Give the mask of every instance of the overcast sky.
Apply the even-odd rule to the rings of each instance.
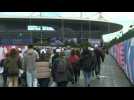
[[[128,27],[132,24],[134,24],[134,12],[101,12],[103,17],[107,20],[109,21],[118,23],[123,25],[124,29],[123,27],[123,32],[125,32],[130,28]],[[42,13],[41,14],[42,16],[55,17],[59,16],[62,17],[76,18],[80,17],[80,12],[44,12]],[[39,12],[0,12],[0,16],[19,16],[23,17],[22,16],[26,17],[35,16],[40,16],[40,14]],[[98,12],[84,12],[82,13],[83,17],[83,18],[87,18],[94,19],[98,18],[98,14],[99,16]],[[109,41],[110,40],[119,34],[119,32],[115,32],[117,33],[114,33],[103,36],[105,41]]]

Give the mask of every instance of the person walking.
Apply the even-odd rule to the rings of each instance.
[[[68,78],[69,74],[68,71],[69,73],[69,68],[70,66],[63,54],[64,53],[56,53],[56,56],[54,60],[53,61],[53,67],[52,65],[53,69],[52,67],[53,72],[52,70],[53,74],[53,81],[56,82],[57,86],[60,87],[66,87],[69,81],[69,76]]]
[[[38,63],[37,61],[38,73],[38,82],[40,87],[48,87],[49,86],[50,78],[51,78],[50,75],[51,77],[50,72],[49,63],[48,62],[40,61]]]
[[[81,69],[82,69],[85,81],[85,85],[86,87],[90,87],[91,76],[92,66],[92,54],[90,50],[87,49],[89,48],[84,48],[80,58]]]
[[[19,74],[19,70],[22,69],[22,63],[20,59],[19,55],[16,49],[14,47],[13,50],[12,48],[8,57],[7,57],[4,64],[7,71],[7,79],[8,87],[18,87],[18,82]]]
[[[3,75],[3,86],[6,87],[7,85],[7,68],[5,66],[5,62],[9,55],[9,53],[6,53],[4,58],[1,60],[0,65],[2,69],[3,67],[2,77]]]
[[[95,69],[97,65],[97,60],[96,55],[94,49],[94,48],[89,47],[89,51],[90,49],[92,56],[92,57],[91,61],[92,59],[91,63],[91,67],[92,67],[91,72],[92,74],[91,73],[93,81],[95,78],[96,80]]]
[[[79,61],[77,63],[77,81],[79,84],[80,72],[80,50],[76,49],[78,50],[75,51],[77,56],[79,57]]]
[[[27,86],[30,87],[34,87],[34,83],[37,82],[37,73],[36,62],[39,58],[39,56],[35,50],[33,49],[33,45],[29,45],[28,48],[28,49],[24,54],[24,68],[26,72]],[[36,85],[37,87],[37,84]]]
[[[97,46],[99,45],[95,45],[95,52],[94,50],[96,57],[97,61],[95,69],[95,73],[98,79],[100,79],[100,75],[101,67],[101,63],[104,62],[104,58],[105,56],[101,48],[99,47]]]
[[[68,60],[72,67],[72,74],[74,78],[72,79],[74,79],[72,83],[75,84],[73,83],[77,84],[78,80],[77,82],[79,73],[78,72],[79,68],[78,61],[80,60],[79,55],[78,57],[75,53],[75,52],[74,48],[71,52],[71,54],[68,58]]]
[[[37,62],[38,71],[37,69],[38,75],[38,79],[39,87],[48,87],[50,82],[51,76],[50,74],[51,70],[50,71],[51,66],[50,63],[51,63],[50,59],[53,59],[49,57],[50,58],[46,58],[49,59],[49,61],[47,61],[45,56],[45,52],[42,50],[40,58]]]

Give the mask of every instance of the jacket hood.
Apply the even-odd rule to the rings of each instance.
[[[33,49],[29,49],[27,52],[28,55],[33,55],[34,51]]]

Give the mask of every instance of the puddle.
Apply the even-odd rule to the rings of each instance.
[[[100,78],[110,78],[107,76],[100,76]]]

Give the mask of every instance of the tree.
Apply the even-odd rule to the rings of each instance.
[[[114,45],[129,39],[133,37],[134,37],[134,29],[129,30],[126,34],[125,32],[124,36],[123,34],[122,37],[118,38],[120,39],[115,38],[109,43],[107,44],[107,48],[109,48],[113,46]]]

